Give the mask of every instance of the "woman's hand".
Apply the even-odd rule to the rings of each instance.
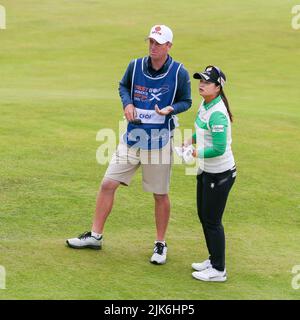
[[[167,115],[174,111],[174,108],[172,106],[168,106],[164,108],[160,109],[158,107],[156,103],[155,108],[155,110],[158,114],[163,115]]]
[[[184,141],[182,145],[182,147],[186,147],[185,148],[192,144],[193,143],[193,139],[191,136],[190,138]]]
[[[196,158],[198,157],[198,151],[195,149],[194,148],[192,155],[195,159]]]

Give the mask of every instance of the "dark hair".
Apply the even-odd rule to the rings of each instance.
[[[222,87],[221,86],[220,93],[221,97],[226,107],[229,117],[231,122],[233,122],[233,115],[230,110],[229,104],[224,92]]]

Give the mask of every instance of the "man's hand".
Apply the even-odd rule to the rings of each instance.
[[[156,103],[155,108],[155,110],[158,114],[163,115],[167,115],[174,111],[174,108],[172,106],[168,106],[162,109],[159,109]]]
[[[136,110],[133,104],[128,104],[124,109],[124,114],[126,118],[128,121],[132,121],[136,118],[137,114]]]

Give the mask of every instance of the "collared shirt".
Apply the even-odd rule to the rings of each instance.
[[[182,66],[178,73],[178,84],[173,105],[174,110],[172,114],[177,114],[185,111],[191,107],[192,102],[191,95],[191,91],[190,80],[189,75],[186,69]],[[128,66],[126,71],[122,79],[119,84],[119,92],[122,102],[124,108],[129,104],[133,104],[131,97],[131,92],[132,78],[134,66],[134,60],[132,60]],[[154,78],[160,76],[166,72],[172,62],[172,59],[169,55],[167,59],[162,67],[158,70],[153,69],[150,57],[147,57],[144,62],[144,70],[145,74],[150,76]]]

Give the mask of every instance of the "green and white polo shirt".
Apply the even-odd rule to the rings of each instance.
[[[202,102],[199,108],[195,123],[196,133],[193,135],[193,139],[196,140],[196,144],[198,152],[198,157],[200,158],[199,165],[200,169],[206,172],[213,173],[218,173],[226,171],[232,168],[235,164],[233,154],[231,148],[231,144],[232,140],[231,135],[231,122],[225,105],[220,95],[208,103]]]

